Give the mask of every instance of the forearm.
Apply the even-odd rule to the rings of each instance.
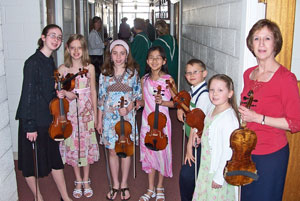
[[[161,101],[163,102],[159,105],[171,108],[174,108],[174,104],[173,101]]]

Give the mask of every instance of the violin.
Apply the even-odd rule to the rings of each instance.
[[[49,128],[49,134],[52,139],[56,141],[61,141],[71,136],[72,132],[72,125],[70,120],[68,120],[66,114],[69,110],[69,102],[64,98],[59,98],[55,97],[50,103],[49,108],[50,106],[50,111],[53,116],[53,120]],[[61,78],[60,80],[58,71],[54,71],[54,78],[56,79],[58,91],[62,89],[61,84]]]
[[[150,127],[150,131],[146,133],[145,140],[145,146],[150,149],[154,151],[158,151],[163,150],[165,149],[168,143],[168,137],[163,133],[163,129],[166,125],[167,119],[165,115],[161,112],[159,112],[159,104],[156,103],[155,107],[155,111],[149,114],[147,120],[148,120],[148,124]],[[160,84],[157,88],[157,94],[161,94],[161,87]]]
[[[230,138],[230,146],[233,152],[231,160],[227,162],[227,164],[224,170],[224,177],[227,183],[238,186],[249,184],[258,179],[257,171],[255,164],[251,159],[251,153],[255,148],[257,141],[257,137],[255,132],[251,130],[246,127],[246,124],[243,120],[241,128],[234,130]],[[243,97],[247,99],[246,107],[249,109],[252,105],[253,100],[254,102],[253,94],[253,90],[248,91],[248,97]]]
[[[116,123],[115,128],[115,130],[118,135],[118,140],[115,145],[115,151],[117,155],[121,158],[125,158],[128,156],[134,155],[133,154],[134,150],[133,143],[130,138],[130,134],[132,133],[132,127],[130,123],[128,121],[124,120],[124,118],[122,115],[120,118],[120,121]],[[124,99],[123,95],[120,99],[120,107],[123,108],[124,106]]]
[[[166,80],[166,84],[167,83],[169,87],[175,95],[176,96],[172,97],[175,104],[177,108],[183,109],[186,115],[186,122],[190,127],[198,129],[197,130],[197,134],[199,138],[201,138],[203,129],[204,127],[204,122],[205,116],[204,112],[200,109],[199,108],[195,108],[192,110],[189,109],[190,102],[191,98],[189,93],[185,91],[182,91],[178,93],[173,84],[168,80]]]
[[[88,72],[88,70],[83,68],[84,69],[79,69],[79,72],[75,74],[69,73],[63,78],[62,78],[61,82],[62,84],[62,88],[67,91],[72,91],[75,87],[75,81],[74,77],[75,78],[79,75],[81,75],[82,76],[87,74]]]

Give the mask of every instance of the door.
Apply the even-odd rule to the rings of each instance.
[[[282,49],[280,53],[276,58],[277,61],[283,65],[288,69],[291,70],[292,52],[293,44],[294,26],[295,16],[296,0],[263,0],[266,4],[266,18],[272,20],[278,24],[281,30],[283,38],[283,45]],[[299,189],[300,183],[300,148],[299,144],[300,140],[300,133],[296,133],[292,134],[288,131],[287,133],[290,149],[290,155],[288,169],[285,184],[284,194],[283,197],[283,201],[295,201],[300,200],[300,193]],[[298,82],[298,87],[300,87],[300,82]]]

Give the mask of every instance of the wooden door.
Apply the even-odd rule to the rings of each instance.
[[[277,23],[281,30],[283,38],[283,46],[281,51],[276,58],[276,60],[290,70],[291,68],[293,42],[294,28],[295,14],[296,0],[263,0],[266,4],[266,18],[271,20]],[[285,185],[284,193],[283,197],[283,201],[300,201],[300,193],[299,189],[300,183],[300,148],[299,144],[300,140],[300,133],[296,133],[292,134],[288,131],[287,133],[290,149],[290,155],[288,168]],[[300,89],[300,82],[298,82],[298,86]]]

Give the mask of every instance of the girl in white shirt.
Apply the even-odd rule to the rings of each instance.
[[[193,199],[193,201],[205,201],[210,200],[223,201],[236,201],[237,191],[236,187],[226,183],[223,176],[223,171],[227,161],[230,160],[232,153],[230,146],[230,136],[233,131],[239,127],[239,122],[238,117],[236,100],[234,94],[234,86],[231,78],[223,74],[214,75],[208,82],[209,97],[214,106],[208,113],[205,119],[203,133],[201,139],[201,161]],[[194,132],[190,138],[189,143],[192,143],[197,136]]]

